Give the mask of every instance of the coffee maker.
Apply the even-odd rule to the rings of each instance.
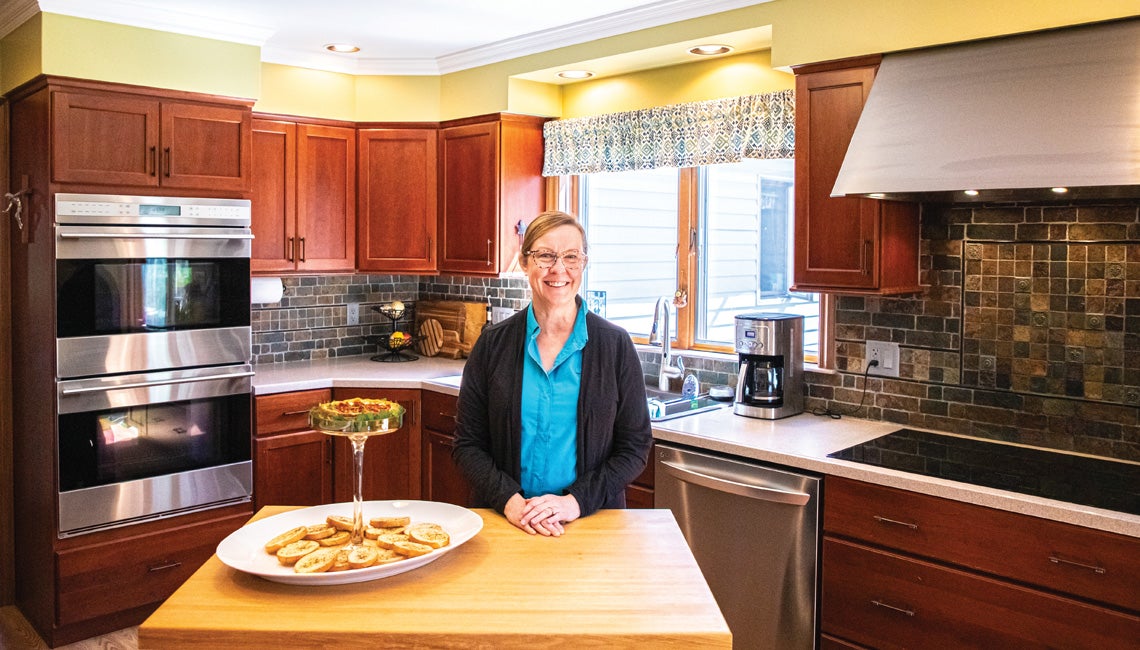
[[[735,414],[762,419],[779,419],[803,412],[803,316],[778,313],[748,313],[735,316],[735,350],[739,355],[739,372],[733,409]]]

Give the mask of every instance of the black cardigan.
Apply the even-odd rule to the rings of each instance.
[[[641,364],[627,331],[588,311],[586,318],[588,341],[582,351],[582,377],[577,410],[577,479],[565,492],[576,497],[583,517],[602,508],[620,508],[625,506],[625,487],[644,470],[653,443]],[[492,507],[502,513],[508,500],[520,491],[521,397],[528,310],[523,309],[508,319],[484,330],[472,349],[465,366],[458,401],[456,441],[451,455],[474,490],[478,505]]]

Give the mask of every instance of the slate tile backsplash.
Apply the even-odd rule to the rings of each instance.
[[[921,295],[889,298],[845,296],[838,298],[836,318],[838,376],[809,372],[809,407],[847,408],[859,402],[867,339],[900,343],[900,379],[870,379],[867,404],[861,415],[903,424],[1140,461],[1140,217],[1136,204],[1098,206],[1021,205],[1005,207],[923,206],[921,280],[925,288]]]
[[[921,269],[922,294],[898,297],[839,296],[835,320],[837,372],[806,372],[806,410],[825,409],[913,426],[1136,461],[1140,461],[1140,205],[1075,206],[1051,204],[1006,206],[923,206]],[[414,308],[415,299],[490,300],[493,305],[518,309],[529,303],[529,289],[523,276],[494,279],[438,276],[347,275],[287,277],[282,304],[253,306],[254,362],[261,363],[376,353],[375,335],[391,331],[391,322],[369,308],[400,298]],[[900,378],[869,378],[863,398],[866,340],[894,341],[900,344]],[[735,384],[736,361],[685,357],[702,384]],[[659,354],[640,351],[646,377],[655,381]],[[360,325],[346,326],[346,303],[361,302]]]

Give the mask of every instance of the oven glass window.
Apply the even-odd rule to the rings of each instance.
[[[250,396],[244,394],[59,415],[60,492],[163,475],[250,460]]]
[[[249,326],[249,259],[188,259],[152,258],[120,260],[59,260],[57,264],[58,337],[68,337],[245,326]]]

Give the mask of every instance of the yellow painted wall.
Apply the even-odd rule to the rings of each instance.
[[[514,78],[510,78],[508,84],[508,112],[531,115],[554,116],[559,116],[562,110],[563,98],[561,86]]]
[[[42,68],[41,53],[42,49],[41,28],[41,15],[37,14],[0,41],[0,93],[4,93],[38,75]]]
[[[42,13],[43,60],[42,71],[47,74],[191,91],[242,98],[256,98],[259,91],[260,47],[137,28],[49,13]]]
[[[355,80],[351,75],[272,64],[259,64],[261,82],[254,110],[260,112],[331,119],[353,120],[355,107]]]
[[[439,76],[386,76],[370,75],[357,77],[355,85],[355,120],[360,121],[385,121],[390,122],[413,121],[440,121],[441,80]]]
[[[692,63],[571,84],[563,87],[563,103],[561,116],[566,118],[643,109],[658,106],[794,89],[794,75],[771,69],[770,52],[766,50]]]

